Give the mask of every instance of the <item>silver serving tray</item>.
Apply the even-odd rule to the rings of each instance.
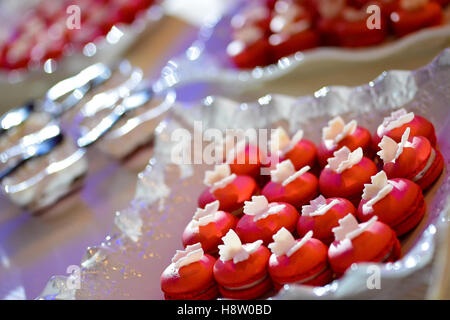
[[[373,132],[382,119],[393,110],[402,107],[427,117],[436,127],[439,148],[445,159],[446,168],[440,178],[426,195],[428,209],[425,217],[417,228],[402,240],[403,257],[395,263],[379,264],[381,279],[381,289],[369,290],[367,286],[368,264],[356,264],[341,278],[323,287],[314,288],[296,285],[287,286],[272,298],[279,299],[359,298],[394,299],[434,297],[430,292],[436,292],[429,285],[434,276],[436,253],[445,249],[439,240],[445,238],[449,226],[450,162],[450,143],[448,139],[450,132],[450,48],[444,51],[429,65],[415,71],[387,71],[371,83],[358,87],[328,87],[317,91],[314,95],[298,98],[276,95],[268,95],[250,103],[240,103],[227,98],[208,97],[201,102],[174,106],[169,115],[157,128],[153,157],[144,171],[139,174],[135,198],[128,207],[113,215],[116,226],[100,245],[88,248],[80,264],[81,269],[70,277],[53,276],[38,299],[161,299],[160,274],[169,263],[176,249],[182,248],[181,237],[183,229],[192,217],[198,196],[203,189],[202,180],[207,165],[188,165],[178,166],[171,163],[171,151],[175,144],[171,139],[172,132],[183,127],[191,133],[193,121],[202,119],[204,128],[270,128],[281,125],[293,132],[300,127],[305,130],[305,137],[318,142],[321,129],[332,116],[341,115],[346,119],[354,118]]]

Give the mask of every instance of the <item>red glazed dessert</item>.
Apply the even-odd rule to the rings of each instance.
[[[286,160],[277,165],[275,170],[271,170],[271,181],[266,184],[261,192],[270,202],[283,202],[288,203],[297,208],[299,208],[319,195],[318,180],[316,176],[308,172],[310,168],[309,166],[304,167],[296,172],[293,165],[290,160]]]
[[[269,43],[272,49],[274,57],[277,60],[303,50],[313,48],[318,46],[320,41],[318,32],[313,27],[313,18],[312,13],[303,6],[287,1],[277,1],[275,8],[275,14],[270,23],[270,28],[273,33],[269,38]]]
[[[381,222],[377,221],[377,216],[372,217],[369,221],[359,224],[354,216],[350,214],[339,221],[340,225],[333,229],[335,236],[335,240],[328,249],[328,256],[331,267],[337,276],[341,276],[353,263],[364,262],[373,262],[382,263],[395,261],[401,256],[401,247],[394,231],[387,225]]]
[[[343,6],[340,11],[325,9],[330,11],[330,14],[324,14],[324,10],[322,7],[322,19],[319,20],[318,24],[318,28],[321,32],[327,45],[333,45],[347,47],[362,47],[374,45],[381,43],[386,39],[388,31],[386,21],[383,15],[380,18],[379,25],[369,29],[367,24],[371,22],[371,17],[365,8],[358,9],[350,6]]]
[[[432,123],[423,117],[416,115],[412,112],[407,113],[407,111],[403,108],[393,112],[392,112],[390,116],[385,118],[382,124],[377,129],[377,133],[373,136],[374,144],[377,147],[383,136],[387,136],[399,143],[403,134],[407,128],[410,128],[410,137],[418,136],[422,136],[427,138],[434,147],[436,144],[436,136],[434,127]]]
[[[365,156],[371,158],[373,154],[372,149],[370,132],[366,129],[358,125],[355,119],[346,124],[341,117],[336,117],[328,122],[328,126],[322,129],[322,141],[318,148],[318,158],[320,166],[323,167],[327,164],[327,159],[333,156],[333,153],[345,146],[351,151],[353,151],[360,147],[362,148]]]
[[[442,155],[437,149],[433,148],[431,144],[427,138],[419,136],[410,138],[409,136],[411,129],[407,127],[399,143],[385,135],[379,145],[381,149],[378,153],[384,164],[383,169],[389,178],[405,178],[411,180],[419,185],[424,190],[431,186],[439,177],[443,170],[444,162]]]
[[[330,282],[332,278],[332,271],[328,262],[328,247],[319,240],[312,238],[313,232],[309,231],[302,239],[295,240],[291,233],[283,227],[273,236],[274,242],[268,245],[272,252],[269,261],[269,272],[275,288],[279,290],[286,284],[297,284],[313,286],[322,286]]]
[[[306,166],[315,167],[317,160],[317,149],[314,143],[303,138],[303,131],[301,130],[297,131],[291,139],[289,137],[287,133],[283,128],[278,127],[271,136],[271,146],[270,150],[272,155],[276,154],[280,161],[290,160],[296,170],[299,170]]]
[[[194,217],[184,230],[182,239],[184,247],[198,243],[200,243],[205,252],[213,255],[217,254],[218,246],[221,242],[221,238],[231,229],[235,228],[238,221],[236,217],[227,212],[219,211],[219,201],[215,201],[206,205],[205,209],[198,208],[194,216]]]
[[[441,7],[439,4],[425,0],[414,1],[408,0],[400,0],[398,9],[391,13],[390,18],[391,27],[396,35],[400,37],[421,29],[424,28],[441,25],[443,22],[443,12]]]
[[[292,232],[295,230],[296,224],[299,217],[299,213],[294,207],[287,203],[274,202],[270,203],[268,201],[264,196],[253,196],[251,201],[246,201],[244,208],[244,214],[240,219],[235,229],[241,240],[246,243],[253,242],[257,240],[262,240],[266,245],[272,241],[272,236],[280,229],[284,227]]]
[[[178,251],[173,258],[171,263],[164,271],[161,276],[161,288],[164,293],[165,300],[204,300],[217,298],[219,294],[218,286],[214,279],[213,270],[216,260],[211,256],[204,253],[200,243],[187,247],[185,251]]]
[[[377,168],[373,161],[363,156],[363,153],[361,147],[352,152],[346,147],[344,147],[334,153],[334,158],[328,158],[328,164],[322,171],[319,178],[319,184],[321,193],[326,197],[342,197],[351,201],[355,206],[359,204],[365,183],[369,183],[371,177],[377,173]]]
[[[248,27],[255,26],[259,28],[263,31],[269,30],[270,23],[271,19],[271,13],[270,9],[263,5],[252,3],[244,8],[244,9],[232,17],[231,22],[231,28],[235,31]]]
[[[259,178],[262,164],[262,160],[264,159],[264,156],[256,144],[248,144],[240,147],[239,145],[233,149],[232,158],[227,160],[227,163],[230,165],[231,173],[235,173],[237,175],[247,175],[255,178],[255,179]]]
[[[239,176],[235,174],[231,174],[230,167],[226,163],[221,165],[216,165],[214,171],[206,171],[204,183],[209,187],[200,195],[198,202],[198,208],[204,208],[209,203],[219,200],[220,204],[219,209],[228,212],[235,213],[234,211],[241,209],[243,206],[245,201],[250,200],[251,196],[258,192],[258,187],[254,179],[248,176]]]
[[[240,239],[234,231],[231,229],[223,239],[224,245],[219,246],[219,257],[214,266],[214,277],[219,285],[219,289],[221,293],[225,298],[240,299],[255,299],[262,296],[272,288],[271,280],[268,274],[267,266],[270,255],[270,251],[263,245],[261,240],[252,243],[242,244]]]
[[[358,220],[364,222],[369,220],[374,216],[378,216],[379,220],[388,225],[396,232],[397,236],[401,236],[415,227],[422,219],[425,213],[426,207],[422,191],[418,185],[411,181],[406,179],[400,178],[388,180],[385,172],[381,171],[376,175],[372,177],[372,183],[365,186],[363,196],[358,208],[357,216]]]
[[[313,231],[314,233],[314,237],[327,245],[331,244],[334,240],[334,235],[332,231],[333,228],[339,225],[338,220],[350,213],[354,215],[356,214],[356,208],[349,200],[342,198],[326,198],[321,195],[319,197],[311,201],[309,205],[303,206],[301,215],[297,224],[297,233],[301,236],[305,236],[308,232]]]

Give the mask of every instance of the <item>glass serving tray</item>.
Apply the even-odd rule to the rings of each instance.
[[[445,236],[449,226],[450,162],[450,115],[449,111],[450,91],[450,48],[444,51],[429,65],[415,71],[388,71],[370,83],[355,88],[343,87],[325,87],[313,95],[299,98],[277,95],[267,95],[251,103],[242,103],[221,97],[208,97],[200,102],[174,106],[169,115],[157,128],[153,156],[145,170],[139,174],[135,198],[129,206],[114,215],[115,227],[102,243],[87,249],[80,264],[80,270],[68,277],[53,276],[38,299],[163,299],[160,287],[160,275],[177,249],[182,249],[181,238],[182,232],[196,209],[197,198],[204,187],[202,183],[205,170],[211,167],[206,165],[176,165],[171,162],[171,152],[176,143],[170,139],[173,131],[182,127],[192,133],[192,124],[197,120],[202,120],[203,128],[217,128],[223,130],[227,128],[270,128],[282,125],[292,133],[301,127],[305,132],[305,138],[318,142],[322,128],[332,116],[341,115],[347,119],[353,118],[373,132],[383,118],[393,110],[402,107],[427,117],[436,127],[439,148],[445,159],[445,169],[440,178],[426,195],[428,209],[425,217],[417,228],[402,240],[402,258],[394,263],[380,264],[381,290],[371,290],[367,289],[368,264],[356,264],[341,278],[323,287],[314,288],[297,285],[287,286],[272,298],[280,299],[359,298],[392,299],[421,298],[429,297],[429,283],[436,277],[434,260],[439,250],[445,250],[446,243],[438,245],[440,239]]]

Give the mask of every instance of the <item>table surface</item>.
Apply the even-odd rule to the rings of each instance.
[[[117,162],[94,150],[88,151],[89,171],[83,188],[40,216],[34,216],[16,207],[4,196],[0,194],[0,299],[33,299],[40,294],[51,275],[65,275],[68,265],[78,265],[87,247],[101,243],[113,228],[113,214],[127,205],[134,195],[137,174],[143,170],[152,153],[151,147],[146,147],[125,163]],[[200,22],[199,17],[205,16],[204,12],[211,13],[213,6],[207,6],[197,10],[186,8],[187,0],[177,1],[169,1],[166,8],[168,12],[176,16],[165,16],[154,29],[145,32],[126,54],[131,63],[144,69],[147,77],[155,80],[168,59],[183,52],[196,37]],[[438,52],[427,52],[426,54],[413,56],[406,59],[389,59],[379,63],[369,63],[361,64],[356,68],[348,68],[341,66],[325,74],[312,75],[306,79],[297,79],[288,84],[274,83],[267,87],[261,87],[247,94],[249,99],[269,93],[284,93],[298,96],[311,93],[326,85],[345,85],[352,86],[370,82],[386,69],[415,69],[431,61]],[[440,296],[450,297],[448,287],[446,292],[439,292]],[[209,88],[202,88],[207,92]]]

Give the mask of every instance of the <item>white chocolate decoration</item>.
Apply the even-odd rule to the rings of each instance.
[[[210,187],[211,193],[218,189],[222,189],[232,182],[233,182],[236,177],[236,174],[231,174],[231,170],[229,164],[223,164],[219,165],[215,165],[214,171],[209,170],[205,172],[204,184]]]
[[[378,136],[381,137],[385,131],[389,131],[396,128],[400,127],[410,122],[414,119],[414,114],[413,112],[407,113],[407,111],[403,108],[396,111],[392,112],[390,116],[389,117],[385,117],[382,124],[378,127],[377,132]]]
[[[257,27],[253,26],[249,26],[235,31],[234,36],[234,38],[238,41],[243,43],[247,45],[253,44],[254,43],[263,37],[263,33],[261,29]]]
[[[377,153],[383,161],[384,163],[395,162],[403,151],[404,147],[408,147],[412,144],[408,142],[410,132],[410,128],[408,127],[403,134],[400,143],[396,143],[398,142],[387,136],[383,136],[382,140],[378,145],[381,150],[377,152]]]
[[[207,225],[212,222],[214,222],[215,217],[215,213],[219,210],[220,203],[217,199],[216,201],[210,203],[206,205],[204,209],[200,208],[197,209],[193,217],[192,224],[194,228],[198,228],[199,226],[203,226]]]
[[[177,250],[176,253],[172,259],[172,263],[173,263],[176,270],[178,270],[182,267],[193,263],[201,260],[204,255],[204,252],[202,248],[200,243],[197,243],[193,245],[189,245],[184,249],[186,250]]]
[[[279,152],[282,156],[294,148],[296,144],[302,140],[304,134],[303,130],[298,130],[290,140],[288,133],[281,127],[277,127],[271,136],[270,145],[270,149],[272,153]]]
[[[327,148],[330,149],[334,147],[347,136],[353,134],[357,127],[357,123],[355,119],[346,124],[342,118],[338,116],[328,122],[328,126],[322,129],[322,138]]]
[[[363,192],[362,199],[369,200],[362,206],[363,213],[369,213],[373,211],[373,205],[382,199],[386,196],[393,190],[394,186],[390,184],[386,174],[384,171],[381,171],[375,175],[371,177],[371,184],[364,184],[364,188]]]
[[[252,201],[245,201],[243,210],[244,214],[254,216],[254,222],[265,218],[270,215],[278,213],[285,208],[285,204],[275,205],[270,206],[266,196],[252,196]]]
[[[311,217],[324,215],[326,213],[334,206],[339,203],[339,199],[333,199],[328,205],[326,199],[322,194],[315,199],[310,201],[310,205],[304,205],[302,208],[302,216],[307,216]]]
[[[423,8],[423,6],[429,2],[429,0],[400,0],[400,6],[403,10],[410,11],[414,11]]]
[[[306,166],[295,172],[295,167],[289,159],[277,164],[275,170],[271,170],[271,181],[282,184],[282,186],[286,186],[308,171],[310,170],[310,166]]]
[[[352,152],[345,146],[333,153],[334,157],[327,159],[328,164],[327,166],[332,170],[337,173],[341,173],[357,164],[362,160],[363,156],[363,152],[361,147],[360,147]]]
[[[247,260],[249,256],[259,248],[263,242],[262,240],[258,240],[254,242],[243,245],[239,237],[234,230],[230,229],[226,235],[222,239],[224,244],[218,246],[219,250],[219,259],[225,262],[231,260],[236,264],[237,263]]]
[[[273,236],[274,242],[268,245],[269,249],[277,256],[285,255],[289,257],[301,248],[307,241],[311,239],[313,235],[313,231],[308,231],[303,238],[298,241],[297,242],[292,235],[287,229],[283,227]]]
[[[340,241],[346,240],[351,240],[355,238],[368,229],[378,218],[377,216],[373,216],[370,220],[365,223],[359,224],[355,217],[350,213],[343,218],[339,220],[339,226],[332,229],[335,236],[335,240]]]

